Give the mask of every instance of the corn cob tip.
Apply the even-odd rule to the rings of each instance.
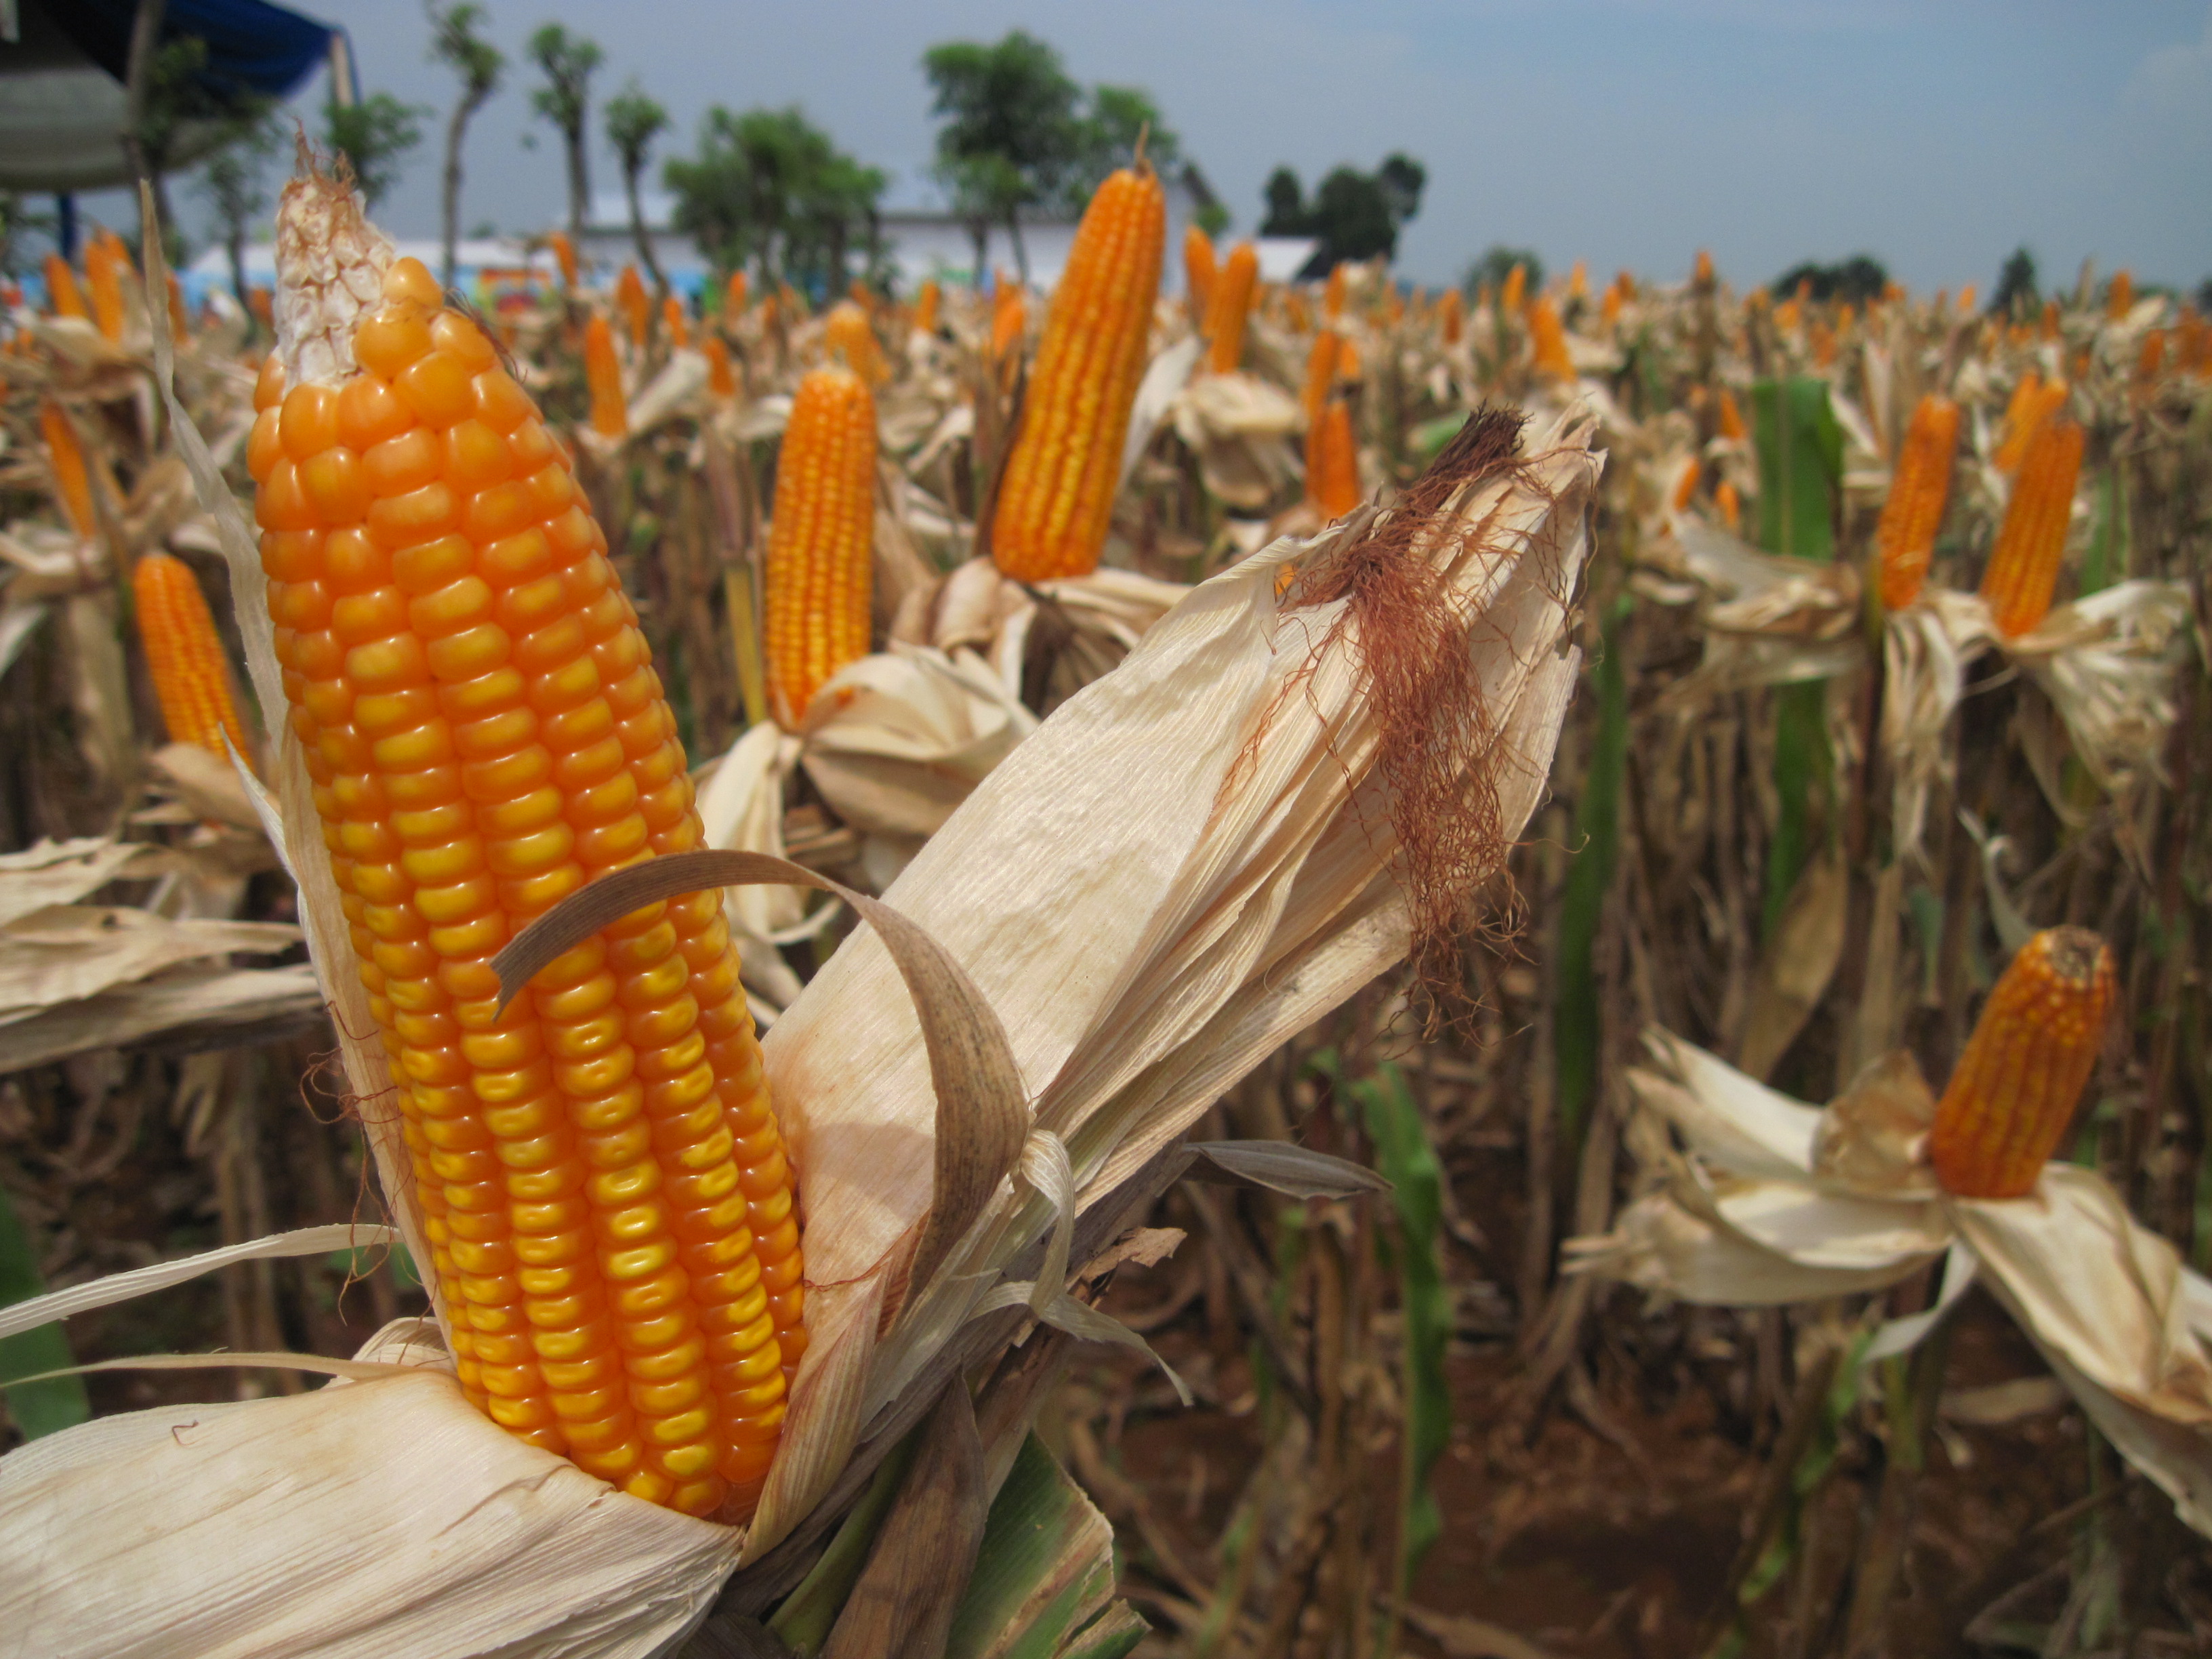
[[[360,197],[343,168],[326,172],[313,152],[302,143],[298,170],[283,191],[276,217],[276,290],[274,307],[277,354],[288,386],[337,384],[356,370],[353,338],[356,327],[383,299],[383,276],[396,256],[391,242],[364,217]]]

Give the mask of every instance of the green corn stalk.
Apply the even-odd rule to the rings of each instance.
[[[0,1387],[9,1413],[27,1439],[34,1439],[84,1422],[91,1415],[87,1389],[81,1376],[67,1376]],[[15,1214],[3,1188],[0,1190],[0,1307],[27,1300],[46,1290],[29,1237]],[[76,1362],[59,1324],[49,1324],[0,1340],[0,1376],[36,1376],[73,1365]]]
[[[1625,781],[1628,734],[1628,684],[1619,647],[1620,635],[1633,604],[1625,594],[1615,601],[1605,619],[1602,652],[1595,669],[1599,714],[1583,790],[1575,815],[1572,858],[1560,900],[1555,1000],[1557,1115],[1570,1163],[1578,1149],[1590,1101],[1595,1097],[1601,1026],[1593,956],[1618,855],[1620,799]]]
[[[1061,1655],[1092,1659],[1121,1659],[1147,1632],[1147,1625],[1124,1602],[1113,1600],[1115,1575],[1111,1530],[1103,1517],[1034,1434],[1025,1441],[989,1512],[975,1569],[951,1624],[945,1659],[1053,1659]]]
[[[2108,465],[2095,486],[2094,528],[2080,570],[2079,592],[2083,598],[2106,588],[2124,575],[2131,564],[2126,483],[2118,462]]]
[[[805,1656],[820,1652],[868,1558],[870,1551],[914,1459],[921,1432],[918,1428],[890,1451],[817,1563],[769,1620],[768,1628],[795,1654]]]
[[[1843,431],[1831,408],[1827,383],[1808,376],[1756,381],[1751,388],[1752,426],[1759,481],[1759,538],[1768,551],[1826,562],[1835,556],[1834,499],[1842,473]],[[1781,810],[1767,865],[1761,936],[1771,942],[1790,893],[1812,853],[1813,805],[1816,792],[1825,796],[1832,770],[1823,709],[1825,685],[1816,682],[1780,687],[1776,692],[1776,753],[1774,779]]]

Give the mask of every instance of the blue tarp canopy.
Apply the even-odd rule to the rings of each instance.
[[[196,38],[206,43],[207,60],[200,78],[210,92],[230,95],[243,91],[283,99],[295,91],[325,59],[332,27],[262,0],[168,0],[162,12],[161,41]],[[127,77],[130,39],[137,7],[135,0],[65,0],[51,12],[58,27],[89,59],[121,82]]]

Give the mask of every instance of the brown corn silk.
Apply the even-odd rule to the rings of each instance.
[[[704,893],[635,911],[535,977],[501,1016],[490,957],[523,924],[602,872],[702,842],[684,755],[647,650],[565,455],[475,321],[443,306],[436,281],[364,223],[349,186],[310,173],[289,185],[277,218],[283,333],[259,383],[248,450],[277,658],[363,981],[387,1053],[461,1389],[497,1424],[640,1497],[696,1514],[748,1515],[775,1451],[788,1376],[804,1347],[800,1261],[791,1183],[718,893]]]
[[[2096,1063],[2114,990],[2114,970],[2109,950],[2095,933],[2069,926],[2037,933],[2021,948],[1990,993],[1939,1103],[1929,1147],[1938,1180],[1948,1192],[1974,1198],[2010,1198],[2027,1194],[2059,1144]]]
[[[190,567],[172,555],[156,550],[141,557],[131,572],[136,624],[167,734],[173,742],[189,744],[227,757],[225,738],[242,758],[249,754],[236,710],[227,657],[204,596]]]
[[[1086,575],[1097,567],[1104,547],[1133,406],[1145,368],[1152,314],[1158,290],[1165,234],[1165,195],[1155,173],[1148,167],[1118,170],[1102,183],[1086,210],[1061,278],[1054,291],[1025,395],[1022,423],[998,495],[990,549],[999,570],[1018,580]]]
[[[1921,592],[1944,514],[1960,416],[1956,403],[1931,392],[1920,398],[1907,428],[1877,529],[1876,540],[1880,594],[1884,609],[1894,611],[1911,606]]]
[[[1990,605],[1993,626],[2002,638],[2012,639],[2033,630],[2050,611],[2063,561],[2085,439],[2082,427],[2069,420],[2044,421],[2028,443],[1981,583],[1981,593]]]
[[[771,700],[778,720],[788,729],[796,728],[817,691],[839,668],[867,654],[870,641],[877,433],[873,398],[864,381],[848,368],[836,365],[811,371],[800,380],[781,447],[775,477],[766,571],[766,653]]]

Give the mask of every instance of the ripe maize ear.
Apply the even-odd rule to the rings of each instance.
[[[47,289],[49,307],[53,316],[91,320],[74,273],[68,263],[57,252],[46,255],[43,268]]]
[[[2037,933],[2021,947],[1993,988],[1940,1101],[1929,1145],[1938,1181],[1946,1191],[1968,1198],[2012,1198],[2027,1194],[2063,1137],[2097,1060],[2116,983],[2111,952],[2095,933],[2069,926]]]
[[[1306,444],[1306,495],[1325,520],[1334,521],[1352,512],[1364,498],[1358,475],[1357,453],[1347,404],[1342,398],[1330,398],[1308,431]]]
[[[1740,532],[1741,523],[1741,504],[1740,493],[1734,483],[1724,479],[1715,489],[1715,502],[1725,527],[1732,532]]]
[[[941,287],[935,278],[925,279],[919,294],[915,312],[914,327],[924,334],[935,334],[939,325],[941,304]]]
[[[1702,463],[1694,456],[1684,460],[1669,495],[1669,507],[1677,514],[1686,512],[1693,500],[1703,475]]]
[[[1525,265],[1516,263],[1510,269],[1502,286],[1499,302],[1502,309],[1508,315],[1519,315],[1524,308],[1528,278]]]
[[[1960,416],[1956,403],[1931,392],[1921,397],[1908,426],[1877,529],[1876,542],[1880,595],[1884,609],[1896,611],[1911,606],[1921,592],[1945,508]]]
[[[766,569],[766,654],[771,700],[777,720],[787,728],[795,728],[819,687],[843,665],[866,654],[870,641],[877,446],[873,397],[860,377],[842,366],[811,370],[799,383],[777,462]]]
[[[131,268],[130,256],[118,238],[102,234],[94,237],[86,249],[86,290],[93,319],[101,335],[112,343],[121,341],[126,319],[122,281]]]
[[[2115,272],[2108,286],[2106,308],[2107,319],[2112,321],[2123,320],[2134,307],[2135,293],[2131,274],[2124,269]]]
[[[824,342],[834,360],[842,361],[872,388],[879,386],[890,378],[890,370],[868,314],[860,305],[848,299],[832,307],[824,321]]]
[[[1246,328],[1258,274],[1257,250],[1247,240],[1235,247],[1224,263],[1214,289],[1207,321],[1208,344],[1207,368],[1215,374],[1232,373],[1241,363]]]
[[[1194,223],[1186,226],[1182,249],[1188,311],[1194,323],[1203,327],[1210,313],[1213,293],[1219,276],[1214,242],[1200,227]]]
[[[690,330],[682,300],[672,293],[663,298],[661,307],[663,326],[667,345],[672,349],[686,349],[690,343]]]
[[[2045,422],[2030,441],[1984,575],[1980,591],[1990,607],[1993,624],[2000,637],[2011,639],[2031,631],[2049,611],[2063,555],[2086,435],[2081,427],[2069,419]]]
[[[1747,429],[1737,402],[1731,390],[1723,387],[1719,393],[1716,426],[1718,434],[1726,441],[1742,442],[1747,436]]]
[[[1572,380],[1576,374],[1558,307],[1549,295],[1538,295],[1528,307],[1528,320],[1534,346],[1534,363],[1539,372],[1557,380]]]
[[[1332,330],[1324,328],[1316,334],[1310,349],[1302,400],[1310,426],[1320,418],[1324,404],[1335,381],[1340,356],[1340,337]]]
[[[2005,436],[1995,456],[1995,464],[2001,471],[2012,472],[2019,469],[2038,432],[2065,407],[2071,389],[2063,378],[2046,383],[2031,369],[2016,387],[2008,406]]]
[[[1571,268],[1568,288],[1569,299],[1578,301],[1586,301],[1588,295],[1588,274],[1586,262],[1577,258]]]
[[[1165,234],[1165,195],[1158,177],[1148,168],[1118,170],[1102,183],[1086,210],[1046,319],[1026,395],[1023,419],[998,495],[992,531],[993,559],[1001,572],[1022,581],[1084,574],[1097,568],[1107,536],[1133,405],[1146,368],[1150,327],[1160,281]]]
[[[733,325],[743,316],[748,303],[748,281],[745,274],[741,269],[732,272],[726,282],[723,299],[723,318],[726,325]]]
[[[620,438],[628,431],[627,402],[623,392],[620,365],[611,325],[605,316],[595,313],[586,323],[584,363],[590,400],[590,417],[592,429],[604,437]]]
[[[131,572],[136,625],[170,741],[193,745],[226,757],[225,737],[241,757],[251,758],[237,714],[227,658],[205,598],[189,565],[166,552],[154,551],[140,558]]]
[[[1455,287],[1446,290],[1438,306],[1440,331],[1443,343],[1449,346],[1459,344],[1464,335],[1464,301],[1462,290]]]
[[[1601,315],[1604,324],[1608,329],[1618,325],[1624,301],[1621,289],[1617,282],[1608,287],[1601,299]]]
[[[555,230],[549,234],[548,242],[554,254],[564,289],[573,293],[578,285],[579,270],[576,253],[571,239],[564,232]]]
[[[1694,283],[1700,287],[1711,287],[1716,280],[1716,270],[1714,262],[1709,250],[1699,248],[1694,257],[1692,279]]]
[[[1960,291],[1958,307],[1960,317],[1971,317],[1977,308],[1978,291],[1976,284],[1970,283],[1964,285]]]
[[[387,1053],[462,1390],[498,1425],[639,1497],[695,1514],[750,1512],[775,1452],[787,1373],[804,1346],[800,1266],[792,1186],[718,894],[702,893],[634,911],[538,974],[501,1015],[490,957],[527,921],[604,872],[702,844],[684,753],[645,642],[564,453],[474,320],[444,306],[436,279],[365,225],[350,188],[313,173],[288,185],[277,221],[287,314],[307,322],[263,372],[248,450],[277,656],[361,969]]]
[[[642,350],[647,343],[650,325],[650,301],[641,278],[634,264],[625,264],[618,276],[616,300],[622,313],[634,349]]]
[[[1003,274],[994,290],[990,355],[994,362],[1004,362],[1018,349],[1027,327],[1027,307],[1021,288]]]
[[[92,539],[98,531],[89,469],[72,422],[59,404],[48,398],[40,407],[41,433],[46,442],[57,496],[71,531],[81,539]]]
[[[726,344],[718,335],[709,333],[703,338],[702,351],[708,363],[708,391],[717,398],[733,398],[737,393],[738,386],[732,362]]]

